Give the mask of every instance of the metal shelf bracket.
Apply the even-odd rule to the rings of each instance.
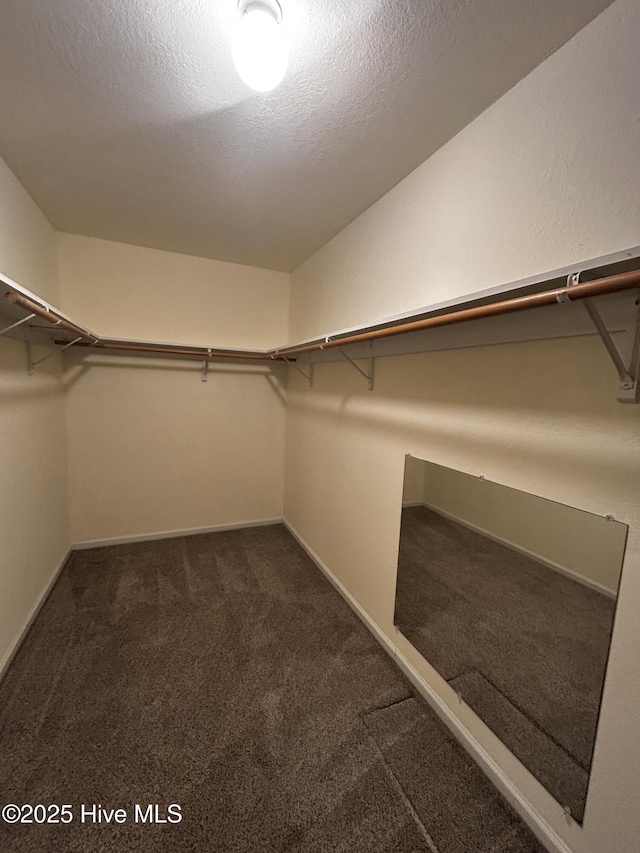
[[[55,349],[41,358],[34,361],[32,360],[31,347],[29,343],[27,346],[27,355],[28,371],[29,375],[33,375],[35,371],[35,367],[58,353],[60,353],[82,340],[83,340],[83,337],[78,337],[58,349]]]
[[[636,310],[636,317],[634,338],[629,366],[625,365],[624,360],[605,325],[599,312],[593,300],[589,298],[583,300],[585,309],[605,347],[617,371],[620,383],[617,398],[620,403],[639,403],[640,343],[640,310]],[[568,276],[567,285],[569,287],[580,283],[580,273],[575,273]],[[636,300],[636,305],[640,304],[640,300]]]
[[[11,330],[16,328],[27,322],[36,316],[34,313],[31,313],[26,316],[4,328],[0,329],[0,336],[3,335]]]
[[[313,387],[313,363],[311,359],[311,355],[309,355],[309,373],[307,374],[298,366],[294,360],[286,358],[285,356],[282,356],[283,360],[289,365],[293,366],[308,382],[310,387]]]
[[[369,351],[369,355],[368,359],[369,363],[369,368],[368,373],[361,369],[349,355],[338,346],[336,348],[340,355],[352,365],[363,377],[367,379],[367,386],[368,390],[372,391],[374,382],[374,362],[372,344],[370,340],[368,345]]]
[[[207,382],[208,380],[209,358],[211,357],[211,348],[208,348],[208,353],[207,357],[203,360],[201,374],[201,382]]]

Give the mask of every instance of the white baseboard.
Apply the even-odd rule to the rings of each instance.
[[[428,684],[399,650],[394,643],[372,619],[292,525],[284,518],[284,525],[330,582],[354,611],[385,650],[394,660],[438,716],[525,822],[543,845],[552,853],[573,853],[542,816],[515,786],[478,741],[460,721],[436,691]]]
[[[396,647],[342,584],[315,552],[308,545],[293,526],[284,518],[283,523],[287,529],[349,605],[388,653],[395,659],[397,652]]]
[[[613,600],[617,600],[617,591],[610,588],[542,556],[533,551],[494,534],[455,515],[432,505],[423,502],[418,505],[441,516],[457,523],[488,538],[540,563],[546,567],[575,581]]]
[[[24,625],[12,641],[9,648],[0,661],[0,681],[4,675],[34,621],[56,582],[64,566],[72,551],[114,545],[185,536],[213,532],[220,532],[252,527],[267,526],[282,523],[282,517],[212,526],[204,528],[195,528],[117,538],[109,538],[92,541],[85,541],[72,544],[43,589],[40,595],[34,604]]]
[[[107,538],[95,540],[88,540],[77,542],[72,545],[72,550],[82,550],[101,547],[172,538],[216,532],[221,532],[253,527],[268,526],[284,522],[281,517],[273,518],[195,528],[181,529],[119,537]]]
[[[476,762],[504,797],[550,853],[573,853],[570,849],[549,824],[514,785],[509,778],[479,742],[459,720],[438,694],[420,675],[402,653],[396,649],[395,659],[397,664],[451,732]]]
[[[551,853],[571,853],[571,851],[539,813],[524,797],[476,739],[462,724],[443,700],[412,666],[391,640],[373,620],[315,552],[307,544],[297,531],[286,519],[275,518],[255,521],[191,529],[75,543],[60,562],[35,603],[23,627],[18,633],[0,662],[0,680],[5,673],[28,631],[51,591],[71,551],[103,546],[168,538],[283,523],[292,535],[386,651],[395,661],[412,683],[512,806]]]
[[[33,606],[23,626],[15,636],[8,649],[5,653],[0,662],[0,680],[2,679],[21,645],[39,612],[47,599],[57,580],[65,564],[71,553],[71,547],[59,563],[47,582]]]

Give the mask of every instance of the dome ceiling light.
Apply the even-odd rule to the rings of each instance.
[[[276,88],[283,79],[287,69],[288,59],[287,43],[282,27],[282,9],[277,0],[239,0],[238,6],[239,18],[232,44],[232,55],[237,72],[246,85],[258,92],[269,92]]]

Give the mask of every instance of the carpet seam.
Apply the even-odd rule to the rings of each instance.
[[[384,705],[373,707],[358,713],[358,715],[364,723],[364,718],[376,712],[387,710],[417,697],[413,692],[407,696]]]
[[[368,738],[372,743],[396,790],[400,795],[408,810],[424,839],[431,853],[441,853],[421,819],[413,805],[409,797],[393,770],[387,761],[379,745],[369,731],[363,719],[362,724]],[[407,700],[401,700],[401,702],[392,703],[391,707]]]

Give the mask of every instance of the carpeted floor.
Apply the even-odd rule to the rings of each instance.
[[[569,806],[577,821],[583,817],[592,754],[615,605],[614,601],[488,538],[421,506],[403,509],[395,618],[398,628],[560,802]]]
[[[74,553],[0,686],[0,803],[72,804],[74,820],[67,825],[8,825],[0,821],[0,849],[5,853],[96,851],[325,851],[351,853],[542,853],[537,842],[367,631],[282,526],[274,526],[84,551]],[[184,820],[175,824],[136,824],[134,805],[160,804],[160,817],[169,803],[180,804]],[[80,822],[81,804],[126,809],[127,823],[105,825]]]

